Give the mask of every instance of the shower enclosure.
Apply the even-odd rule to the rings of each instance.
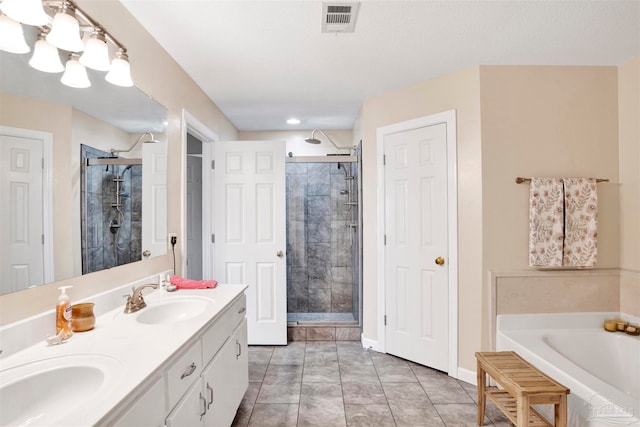
[[[114,157],[108,153],[83,144],[81,148],[81,213],[82,273],[84,274],[133,262],[142,259],[141,223],[142,219],[142,165],[140,159],[129,159]]]
[[[361,311],[361,285],[360,214],[359,210],[360,176],[358,156],[288,157],[286,165],[287,199],[287,315],[290,339],[307,339],[311,333],[320,333],[324,339],[360,339]],[[312,328],[305,331],[298,328]]]

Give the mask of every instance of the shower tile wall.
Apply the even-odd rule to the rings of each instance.
[[[353,312],[353,298],[351,230],[347,225],[352,222],[352,211],[344,203],[348,201],[348,195],[340,192],[348,189],[351,183],[345,180],[344,168],[338,169],[337,163],[292,163],[286,163],[287,193],[287,228],[288,254],[287,259],[288,313],[340,313]]]
[[[117,213],[115,208],[111,206],[116,201],[116,183],[112,180],[125,169],[126,165],[110,166],[108,172],[106,166],[83,166],[81,176],[81,214],[82,270],[84,274],[140,260],[142,251],[141,215],[142,191],[142,169],[140,165],[134,165],[124,175],[123,190],[128,196],[122,197],[122,210],[123,216],[119,233],[113,233],[110,225]],[[111,154],[86,145],[81,145],[81,160],[84,165],[86,158],[109,157]]]

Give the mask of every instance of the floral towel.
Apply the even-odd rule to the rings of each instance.
[[[597,222],[598,208],[596,179],[591,178],[564,178],[564,202],[565,212],[563,266],[582,267],[594,267],[597,262]]]
[[[531,181],[530,190],[529,265],[533,267],[562,267],[563,257],[563,181],[558,178],[547,178],[533,177]]]

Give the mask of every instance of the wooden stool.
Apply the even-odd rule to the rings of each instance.
[[[534,409],[529,405],[536,404],[553,404],[555,415],[555,427],[567,427],[567,396],[570,390],[541,372],[514,352],[479,352],[475,353],[477,361],[478,413],[478,425],[483,425],[485,411],[486,397],[492,400],[516,427],[553,427]],[[495,380],[504,389],[487,389],[486,374]]]

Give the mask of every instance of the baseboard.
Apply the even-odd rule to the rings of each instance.
[[[379,347],[379,343],[378,341],[369,339],[361,335],[361,341],[363,348],[368,349],[375,350],[373,351],[381,352],[381,350]]]
[[[475,371],[473,371],[460,367],[458,367],[458,379],[473,385],[477,385],[477,375]]]

